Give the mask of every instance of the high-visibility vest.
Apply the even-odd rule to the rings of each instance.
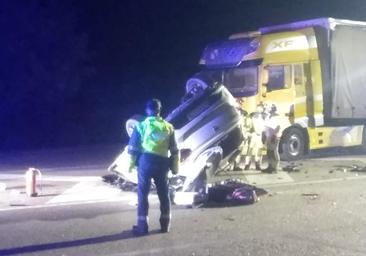
[[[174,127],[170,123],[166,121],[162,118],[158,116],[150,116],[143,121],[136,125],[137,132],[140,134],[141,143],[141,147],[142,153],[151,153],[159,155],[164,157],[168,157],[169,152],[170,148],[171,138],[174,134]]]

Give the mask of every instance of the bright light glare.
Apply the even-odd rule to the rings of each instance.
[[[180,205],[192,205],[194,203],[194,199],[197,193],[198,192],[176,192],[175,195],[174,200],[175,204]]]

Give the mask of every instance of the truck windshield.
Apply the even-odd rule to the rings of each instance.
[[[239,67],[241,66],[234,68],[225,70],[223,77],[223,83],[228,89],[234,97],[246,97],[256,95],[258,91],[258,70],[257,66],[253,66]]]

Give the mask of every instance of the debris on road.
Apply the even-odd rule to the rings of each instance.
[[[133,183],[127,181],[115,174],[108,174],[103,176],[102,177],[103,181],[113,186],[117,186],[119,188],[124,191],[136,192],[137,190],[137,185]]]
[[[208,197],[206,205],[216,204],[231,205],[241,205],[252,204],[259,201],[258,195],[262,195],[268,193],[264,190],[256,187],[245,183],[239,179],[228,179],[221,182],[215,183],[211,185],[208,191]]]
[[[235,221],[235,218],[231,216],[227,216],[229,217],[225,217],[224,219],[230,221]]]
[[[350,165],[340,165],[334,166],[334,169],[330,170],[329,173],[333,173],[335,171],[346,173],[347,172],[366,172],[366,166],[361,166],[357,164],[354,164]]]
[[[300,169],[298,167],[302,165],[302,163],[298,163],[298,164],[293,162],[289,162],[288,165],[282,168],[283,171],[291,173],[289,172],[300,172]]]
[[[334,168],[328,173],[332,173],[336,171],[338,172],[342,172],[345,173],[349,171],[349,169],[353,168],[350,166],[340,165],[336,165],[338,166],[334,166]]]
[[[360,166],[356,164],[354,164],[353,166],[352,164],[352,169],[349,171],[354,172],[366,172],[366,166]]]
[[[268,193],[264,190],[256,187],[252,185],[247,184],[239,179],[228,179],[220,182],[214,183],[209,185],[207,194],[205,198],[199,205],[199,207],[210,206],[214,204],[218,204],[226,206],[233,205],[241,205],[252,204],[259,201],[259,195],[267,194]],[[102,177],[103,181],[113,186],[117,186],[124,191],[137,192],[137,185],[122,179],[122,178],[115,174],[109,174]],[[152,189],[154,190],[154,186]]]
[[[306,197],[312,200],[314,200],[319,198],[319,194],[315,193],[302,193],[301,195],[304,197]]]

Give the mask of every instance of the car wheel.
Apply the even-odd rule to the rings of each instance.
[[[131,137],[133,130],[136,124],[144,120],[144,116],[140,115],[134,115],[126,121],[125,128],[127,133],[129,137]]]

